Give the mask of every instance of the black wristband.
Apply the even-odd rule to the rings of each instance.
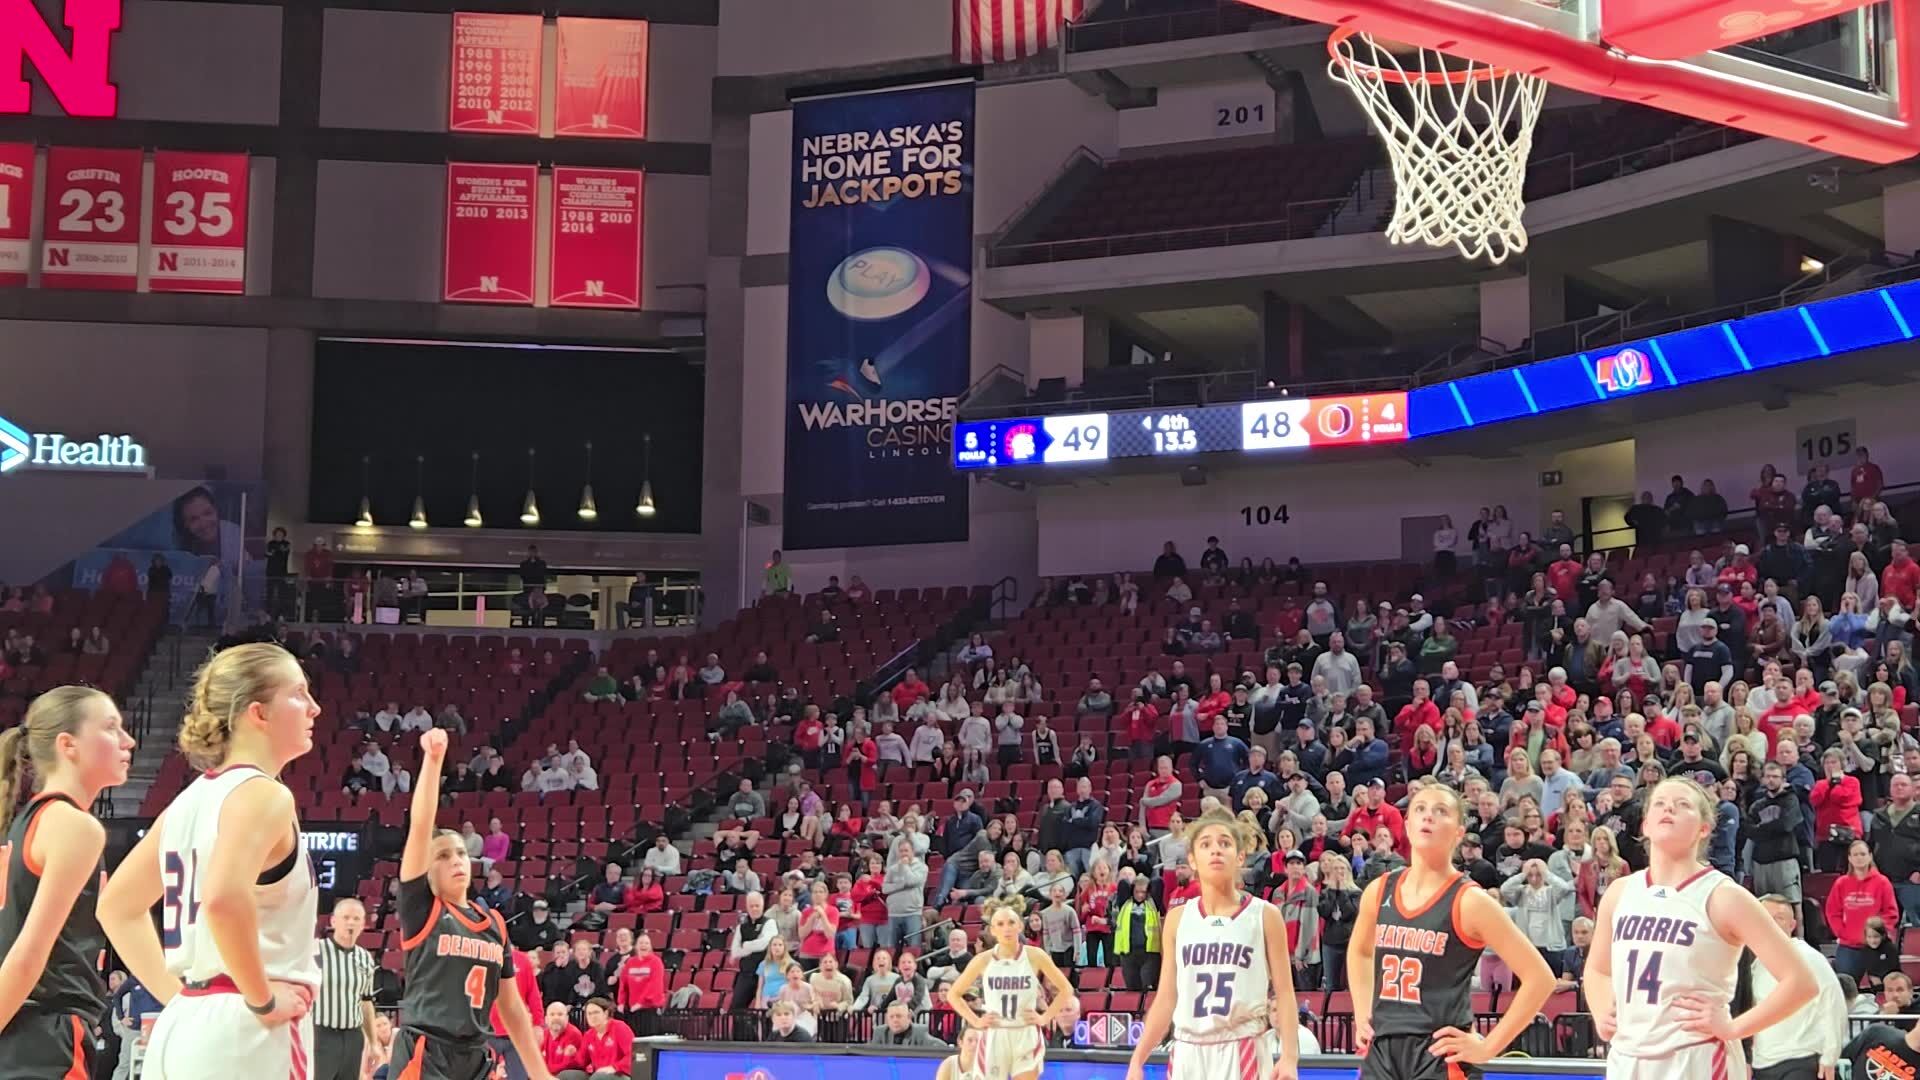
[[[270,994],[265,1004],[257,1006],[250,1002],[246,1002],[243,996],[243,1002],[250,1011],[257,1016],[267,1016],[274,1012],[276,1005],[276,999]]]

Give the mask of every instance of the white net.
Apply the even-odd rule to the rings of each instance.
[[[1418,48],[1403,58],[1365,32],[1337,33],[1331,41],[1330,73],[1349,87],[1387,144],[1396,188],[1394,212],[1386,232],[1390,242],[1453,246],[1467,259],[1484,258],[1495,264],[1525,250],[1528,238],[1522,223],[1527,162],[1547,83],[1541,79]]]

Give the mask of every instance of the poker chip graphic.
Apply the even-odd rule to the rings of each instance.
[[[903,248],[887,246],[866,249],[849,256],[834,269],[827,283],[828,300],[835,309],[848,318],[863,321],[877,321],[895,317],[909,311],[928,295],[931,287],[931,270],[920,256]]]

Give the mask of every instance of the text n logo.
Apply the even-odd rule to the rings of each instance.
[[[71,253],[70,248],[49,246],[46,249],[46,262],[49,267],[67,267],[71,265],[70,257]]]
[[[594,129],[606,129],[610,126],[609,117],[605,114],[596,113],[591,116],[591,127]]]
[[[498,293],[500,289],[500,278],[496,275],[488,276],[482,275],[479,280],[479,291],[483,293]]]
[[[1595,365],[1595,378],[1602,392],[1612,394],[1623,393],[1651,385],[1652,381],[1651,363],[1648,357],[1637,349],[1625,348],[1614,354],[1600,358]]]
[[[31,91],[24,72],[29,63],[40,75],[64,111],[71,116],[111,117],[117,114],[117,89],[108,76],[112,36],[121,27],[121,0],[65,0],[63,21],[73,44],[69,52],[32,0],[0,0],[0,114],[25,114],[31,111]]]
[[[604,280],[587,280],[585,283],[585,291],[587,296],[592,297],[604,297],[606,294]]]
[[[504,123],[504,111],[497,109],[490,109],[487,114],[488,118],[488,123],[496,125]]]
[[[180,269],[178,252],[160,252],[158,256],[158,263],[160,271],[171,273],[177,273]]]

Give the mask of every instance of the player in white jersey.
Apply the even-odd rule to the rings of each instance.
[[[983,1030],[971,1027],[963,1027],[956,1045],[956,1053],[943,1061],[936,1074],[935,1080],[985,1080],[985,1074],[978,1069],[977,1061],[984,1038]]]
[[[1649,792],[1642,828],[1649,859],[1649,869],[1615,880],[1601,900],[1584,975],[1585,990],[1600,1038],[1612,1041],[1606,1058],[1608,1080],[1726,1080],[1748,1076],[1740,1042],[1792,1015],[1816,994],[1817,984],[1788,939],[1751,894],[1702,861],[1715,821],[1715,800],[1690,779],[1670,777]],[[1736,1018],[1729,1011],[1741,949],[1750,948],[1778,984],[1775,991]]]
[[[313,940],[319,894],[300,833],[292,793],[277,779],[284,766],[311,750],[313,723],[319,712],[300,666],[288,652],[272,644],[249,644],[221,651],[199,671],[178,742],[192,765],[204,771],[160,816],[111,877],[98,903],[101,923],[132,974],[164,1005],[144,1059],[144,1080],[306,1080],[312,1043],[308,1008],[321,978]],[[162,931],[156,935],[149,911],[162,905]]]
[[[1016,898],[987,900],[982,912],[995,943],[992,948],[974,957],[948,991],[947,1002],[970,1028],[981,1030],[978,1048],[971,1059],[963,1058],[971,1072],[985,1080],[1036,1080],[1044,1063],[1045,1033],[1074,997],[1072,985],[1045,951],[1022,941],[1024,899]],[[980,988],[982,1008],[977,1011],[966,997],[977,984]],[[1044,1012],[1039,1005],[1043,980],[1052,991]]]
[[[1269,1007],[1286,1016],[1297,1015],[1286,927],[1277,908],[1241,890],[1241,871],[1251,844],[1242,824],[1223,813],[1209,812],[1187,830],[1188,859],[1201,885],[1199,897],[1168,912],[1164,925],[1160,982],[1129,1065],[1128,1080],[1142,1080],[1147,1057],[1172,1032],[1168,1080],[1296,1080],[1299,1054],[1298,1024],[1289,1025],[1278,1032],[1282,1048],[1278,1062],[1270,1060],[1262,1038],[1269,1029]]]

